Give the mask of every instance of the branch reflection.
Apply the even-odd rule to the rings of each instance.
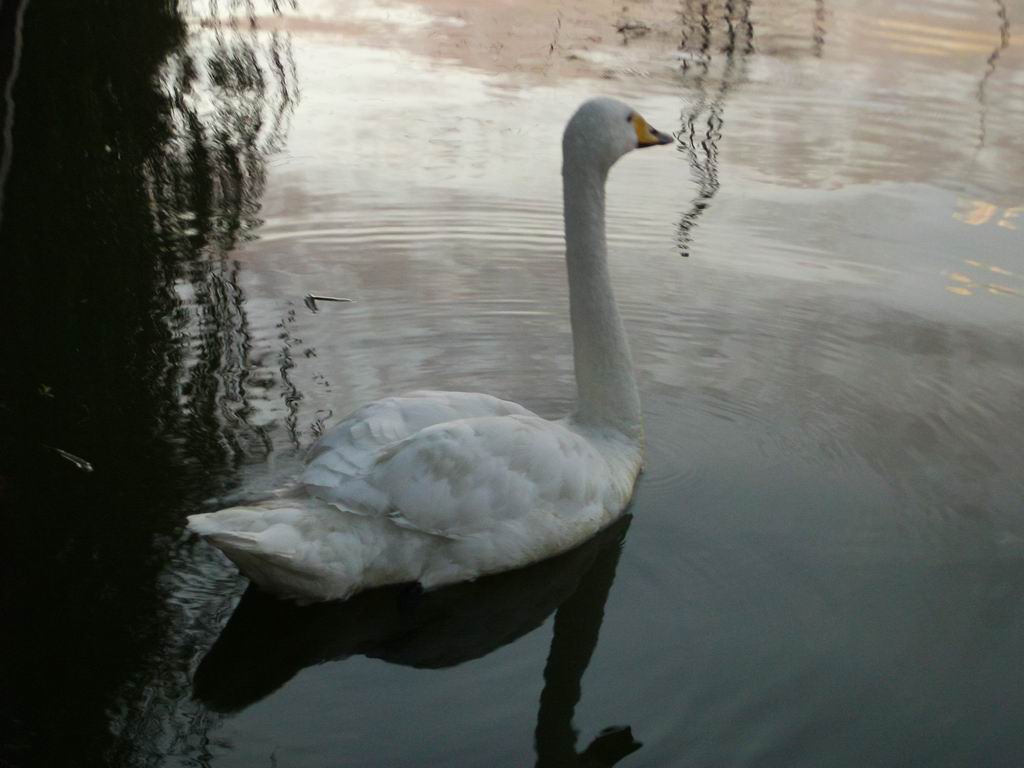
[[[680,49],[684,52],[682,75],[689,91],[686,105],[680,115],[681,125],[677,150],[686,155],[697,190],[696,195],[678,223],[676,239],[682,256],[689,256],[692,243],[692,231],[719,189],[718,165],[719,143],[722,137],[724,102],[731,88],[744,79],[747,58],[753,53],[754,28],[750,16],[752,0],[741,0],[738,9],[734,0],[726,0],[721,8],[712,8],[711,2],[701,2],[696,10],[689,1],[683,11]],[[716,44],[725,61],[719,68],[715,48]]]
[[[996,15],[999,20],[999,41],[987,59],[984,72],[979,81],[976,93],[977,100],[979,104],[978,127],[978,138],[975,150],[975,160],[978,151],[984,148],[987,138],[987,115],[988,111],[987,94],[987,88],[989,81],[996,72],[998,62],[1003,52],[1010,44],[1010,21],[1004,0],[993,0],[996,7]]]

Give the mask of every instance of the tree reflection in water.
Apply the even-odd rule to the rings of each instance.
[[[689,0],[682,9],[682,29],[679,47],[683,53],[682,74],[688,90],[686,104],[680,116],[681,124],[677,149],[686,155],[698,191],[689,208],[684,212],[677,226],[677,242],[682,256],[689,256],[693,236],[692,231],[719,189],[718,166],[719,143],[722,136],[724,102],[731,88],[744,79],[747,59],[754,52],[754,27],[751,18],[752,0],[695,3]],[[720,65],[716,53],[721,53],[725,60]]]
[[[1010,32],[1010,21],[1005,3],[1001,0],[994,0],[995,12],[998,22],[999,42],[993,49],[986,61],[986,65],[976,90],[976,97],[979,105],[978,118],[978,136],[974,155],[972,159],[972,165],[977,159],[977,154],[984,148],[987,141],[987,116],[988,110],[987,87],[990,80],[996,72],[998,63],[1004,50],[1009,46],[1011,37]]]
[[[755,52],[755,28],[752,19],[752,0],[686,0],[681,11],[682,24],[679,47],[682,56],[681,73],[686,91],[686,104],[681,112],[678,150],[686,156],[697,191],[690,205],[678,222],[676,239],[682,256],[688,256],[692,247],[693,231],[719,190],[719,154],[724,124],[724,105],[731,91],[746,80],[748,67]],[[828,16],[824,0],[814,0],[813,9],[809,9],[811,31],[809,48],[801,50],[819,58],[823,55],[827,34],[826,23]]]
[[[281,145],[298,92],[288,37],[189,30],[188,21],[173,4],[96,1],[85,14],[47,3],[16,4],[24,39],[9,102],[18,106],[5,147],[4,207],[0,235],[5,279],[0,280],[0,350],[6,365],[0,389],[0,496],[7,516],[3,550],[3,716],[14,728],[0,740],[0,763],[16,765],[97,762],[141,765],[157,761],[168,735],[153,733],[153,696],[142,706],[152,659],[160,657],[180,618],[161,579],[170,537],[178,534],[183,509],[218,491],[242,456],[266,441],[260,430],[247,424],[246,379],[249,345],[241,288],[229,252],[257,224],[268,156]],[[80,472],[55,449],[87,458],[96,471]]]

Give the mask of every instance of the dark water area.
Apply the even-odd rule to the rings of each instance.
[[[677,766],[1020,766],[1024,735],[1024,161],[1024,5],[1017,1],[649,3],[623,6],[341,2],[200,4],[91,2],[71,7],[24,0],[0,5],[0,360],[0,564],[1,766],[226,766]],[[608,218],[611,266],[644,398],[649,460],[627,518],[579,549],[532,568],[425,595],[406,587],[371,592],[345,603],[298,608],[258,594],[218,552],[184,533],[184,518],[228,496],[287,483],[320,431],[366,400],[421,387],[492,392],[557,417],[574,396],[561,232],[560,134],[575,105],[595,93],[622,97],[678,139],[674,148],[625,158],[611,175]],[[302,300],[309,291],[353,298],[312,311]]]

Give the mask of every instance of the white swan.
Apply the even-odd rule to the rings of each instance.
[[[625,336],[608,277],[605,235],[605,181],[611,165],[632,149],[671,142],[625,104],[609,98],[587,100],[570,119],[563,137],[563,183],[566,248],[578,405],[574,414],[551,422],[516,404],[483,394],[421,391],[365,405],[327,433],[314,447],[298,486],[258,502],[189,517],[189,528],[220,548],[257,585],[280,596],[306,601],[342,599],[368,587],[415,581],[427,589],[529,564],[578,545],[617,518],[630,500],[644,454],[641,409]]]

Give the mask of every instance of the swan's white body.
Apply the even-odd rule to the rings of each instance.
[[[570,303],[579,404],[575,414],[552,422],[513,403],[483,394],[422,391],[365,405],[327,433],[313,448],[299,486],[256,503],[189,517],[189,527],[223,550],[251,580],[270,592],[304,601],[341,599],[368,587],[415,581],[427,589],[537,562],[579,544],[618,517],[629,502],[643,459],[643,433],[639,401],[623,327],[613,299],[607,270],[604,225],[604,183],[611,164],[632,148],[668,142],[623,104],[606,98],[585,102],[570,122],[563,139],[565,216]]]

